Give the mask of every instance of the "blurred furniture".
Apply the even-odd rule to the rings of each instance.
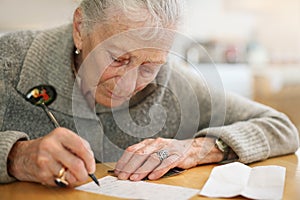
[[[233,92],[250,99],[252,98],[252,90],[253,92],[252,85],[253,87],[252,80],[252,71],[250,67],[246,64],[237,64],[219,63],[213,64],[215,63],[207,64],[195,64],[192,66],[200,76],[202,76],[207,83],[211,84],[227,91]]]
[[[295,124],[300,131],[300,66],[269,66],[271,67],[254,69],[253,74],[253,98],[254,100],[272,107],[280,111],[285,113]]]

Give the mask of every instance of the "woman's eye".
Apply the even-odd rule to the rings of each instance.
[[[146,78],[149,77],[153,76],[155,74],[155,70],[149,67],[145,66],[141,65],[143,66],[140,66],[140,72],[142,76]]]
[[[113,62],[116,62],[121,63],[123,61],[120,59],[112,56],[111,58]]]
[[[118,58],[113,56],[111,56],[111,61],[112,61],[110,65],[114,67],[119,67],[123,65],[126,65],[127,61],[128,60],[124,59],[126,60]]]

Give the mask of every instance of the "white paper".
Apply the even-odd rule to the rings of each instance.
[[[160,184],[151,183],[143,181],[137,181],[137,182],[126,180],[119,180],[115,177],[111,176],[107,176],[99,179],[100,187],[99,187],[93,182],[88,183],[84,185],[77,187],[74,189],[100,194],[122,198],[133,199],[149,199],[149,200],[153,199],[158,200],[173,199],[184,200],[188,199],[197,194],[199,190],[188,188],[183,187]]]
[[[213,169],[209,178],[202,189],[199,194],[204,196],[211,197],[233,197],[239,195],[254,199],[282,199],[284,187],[286,169],[283,167],[271,165],[272,166],[260,166],[252,168],[248,166],[238,162],[234,162],[226,165],[218,166]]]

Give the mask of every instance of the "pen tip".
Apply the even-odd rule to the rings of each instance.
[[[97,179],[94,174],[89,174],[89,175],[96,184],[100,187],[99,181]]]

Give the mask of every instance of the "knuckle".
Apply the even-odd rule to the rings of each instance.
[[[51,150],[52,142],[49,140],[46,139],[42,140],[39,146],[39,153],[41,153],[45,151],[49,152]]]
[[[42,170],[38,173],[38,177],[41,183],[42,182],[48,182],[49,180],[52,176],[47,172],[43,170]]]
[[[64,137],[66,133],[66,129],[62,127],[59,127],[54,130],[54,135],[60,138],[60,137]]]
[[[53,135],[59,139],[66,137],[68,137],[73,134],[76,135],[75,133],[66,128],[62,127],[58,127],[53,131]]]
[[[50,136],[57,136],[61,134],[62,134],[63,130],[63,128],[62,127],[58,127],[54,129],[49,135]]]
[[[74,158],[74,162],[73,160],[72,164],[73,162],[72,169],[77,172],[81,172],[85,167],[83,166],[85,166],[83,162],[84,161],[82,161],[78,159],[75,160]]]
[[[155,143],[161,143],[165,141],[165,139],[160,137],[159,137],[155,139]]]
[[[145,150],[144,149],[140,149],[136,151],[135,154],[140,155],[145,155]]]
[[[148,138],[148,139],[143,140],[143,144],[144,143],[148,144],[153,142],[154,141],[156,140],[152,138]]]
[[[50,162],[49,159],[43,156],[39,156],[37,159],[36,164],[37,162],[37,166],[41,169],[44,169],[48,167]]]
[[[130,153],[135,151],[136,149],[134,145],[127,147],[125,151]]]
[[[58,133],[58,134],[62,134],[65,133],[66,129],[67,128],[61,127],[57,127],[57,129],[56,127],[54,131]]]
[[[157,155],[156,153],[152,153],[149,157],[150,160],[154,162],[160,162],[160,160]]]
[[[44,155],[46,153],[52,153],[56,152],[58,147],[57,142],[54,141],[53,138],[46,137],[48,138],[43,138],[39,144],[38,147],[38,154],[40,155]]]

